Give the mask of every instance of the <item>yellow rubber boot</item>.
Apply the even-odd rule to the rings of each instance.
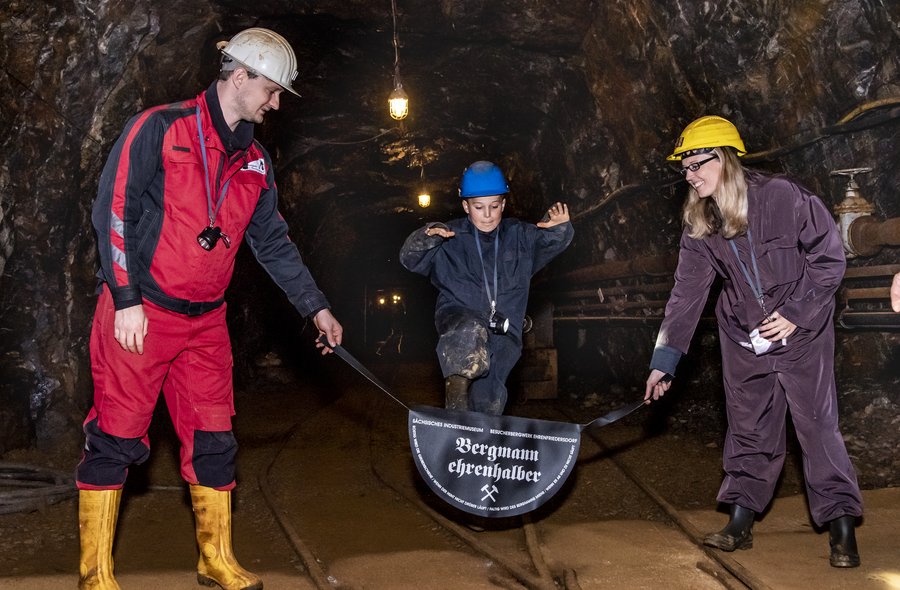
[[[217,585],[224,590],[262,590],[263,584],[259,577],[247,571],[239,565],[232,551],[231,526],[231,494],[227,491],[221,491],[198,485],[191,485],[190,490],[196,526],[196,536],[200,554],[197,578],[199,583],[211,587]]]
[[[79,490],[79,523],[81,548],[79,590],[121,590],[113,575],[112,548],[122,490]]]

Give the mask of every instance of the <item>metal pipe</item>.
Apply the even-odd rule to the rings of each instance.
[[[888,301],[890,298],[890,287],[876,287],[872,288],[841,289],[838,293],[838,299],[842,301],[857,300],[875,300]]]
[[[554,278],[554,284],[572,283],[577,284],[594,281],[607,280],[645,276],[671,276],[674,272],[677,261],[677,254],[668,254],[666,255],[634,258],[628,260],[614,261],[586,267],[560,275]]]
[[[599,288],[592,290],[588,289],[584,290],[579,290],[565,291],[561,292],[557,291],[553,293],[554,297],[561,299],[591,299],[595,298],[600,300],[602,302],[607,291],[606,289]]]
[[[652,308],[662,314],[667,302],[664,300],[655,300],[657,301],[635,302],[628,302],[624,301],[616,302],[578,305],[580,304],[560,305],[556,307],[557,312],[563,314],[577,312],[586,312],[621,311],[627,309],[639,309]]]
[[[882,265],[847,268],[844,277],[846,279],[880,277],[891,277],[898,272],[900,272],[900,264],[895,264],[891,265]]]
[[[655,326],[660,324],[664,320],[662,316],[655,317],[651,316],[646,317],[634,316],[592,315],[581,316],[581,315],[554,316],[554,322],[601,322],[631,324],[640,324],[648,326]],[[710,316],[700,318],[699,322],[706,326],[717,326],[715,317]]]
[[[647,293],[658,293],[671,291],[674,285],[674,280],[651,284],[641,284],[626,286],[600,287],[592,290],[588,289],[565,291],[554,291],[553,295],[557,298],[562,299],[590,299],[597,298],[601,303],[605,300],[607,296],[630,296],[636,293],[646,294]]]
[[[655,324],[661,322],[666,301],[659,300],[635,301],[630,297],[635,294],[660,293],[670,290],[674,283],[672,277],[677,260],[677,255],[662,255],[622,261],[615,261],[584,267],[555,278],[553,284],[588,284],[596,282],[664,275],[669,277],[664,281],[626,286],[619,285],[595,289],[573,289],[566,291],[554,291],[551,296],[557,301],[580,299],[592,299],[600,303],[579,304],[572,302],[556,307],[553,322],[607,322]],[[838,325],[844,327],[892,327],[900,323],[900,314],[893,315],[870,311],[851,311],[843,313],[844,323],[836,318]],[[900,270],[900,264],[851,267],[845,270],[844,285],[855,280],[878,279],[889,279]],[[889,301],[889,287],[866,287],[856,288],[842,287],[838,294],[838,301],[845,303],[851,301]],[[900,218],[890,220],[890,224],[862,217],[856,224],[866,223],[861,219],[879,228],[871,230],[876,238],[883,237],[886,232],[890,236],[900,228]],[[659,315],[639,316],[613,315],[628,309],[650,309]],[[606,296],[622,296],[629,299],[625,301],[607,301]]]
[[[871,172],[873,168],[867,167],[833,170],[830,175],[848,176],[848,181],[844,199],[833,208],[838,220],[838,226],[847,259],[860,255],[850,243],[849,234],[849,229],[856,219],[865,216],[871,216],[875,209],[873,205],[862,197],[859,186],[855,179],[855,175]]]
[[[553,276],[552,281],[555,286],[566,282],[578,284],[595,281],[638,278],[643,275],[673,277],[678,255],[669,255],[643,257],[622,261],[614,261],[585,267],[563,274]],[[843,279],[881,277],[890,277],[900,271],[900,264],[890,264],[871,266],[848,267]],[[553,295],[565,295],[572,292],[572,297],[591,296],[596,292],[585,292],[578,290],[563,292],[553,289]],[[632,290],[650,291],[658,286],[657,285],[635,285]],[[620,289],[624,294],[630,287],[613,287],[602,291],[611,294],[615,292],[611,289]],[[669,280],[659,286],[667,285],[671,287],[675,281]]]
[[[900,314],[892,312],[843,312],[836,319],[836,325],[841,328],[850,329],[873,329],[900,328]],[[604,315],[565,315],[554,317],[554,322],[562,322],[589,323],[598,322],[605,323],[636,324],[648,326],[655,326],[661,324],[663,317],[651,317]],[[715,324],[715,317],[702,317],[699,321],[706,325]]]
[[[887,312],[862,312],[842,311],[838,316],[836,322],[839,327],[851,329],[856,328],[871,328],[875,329],[896,328],[900,328],[900,314],[891,311]]]
[[[563,322],[567,321],[582,322],[614,322],[631,323],[658,324],[662,322],[663,317],[648,317],[626,316],[613,316],[609,315],[601,316],[593,315],[589,316],[571,315],[566,316],[554,316],[554,322]]]
[[[883,246],[900,246],[900,217],[879,221],[868,214],[855,219],[850,226],[848,238],[851,250],[861,256],[873,256],[879,252]]]

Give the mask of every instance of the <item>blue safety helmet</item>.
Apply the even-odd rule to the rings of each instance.
[[[508,194],[509,190],[505,177],[499,167],[489,161],[477,161],[470,165],[463,173],[459,190],[460,198],[469,198]]]

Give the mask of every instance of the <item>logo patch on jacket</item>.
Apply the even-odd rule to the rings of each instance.
[[[259,159],[252,161],[246,163],[242,168],[242,170],[248,170],[256,172],[263,175],[266,175],[266,169],[265,162],[263,158],[259,158]]]

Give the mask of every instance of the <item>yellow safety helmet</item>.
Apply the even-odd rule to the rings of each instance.
[[[685,127],[679,137],[674,150],[667,160],[680,160],[693,150],[727,146],[735,148],[739,157],[748,153],[737,129],[730,121],[718,116],[703,116],[693,121]]]

